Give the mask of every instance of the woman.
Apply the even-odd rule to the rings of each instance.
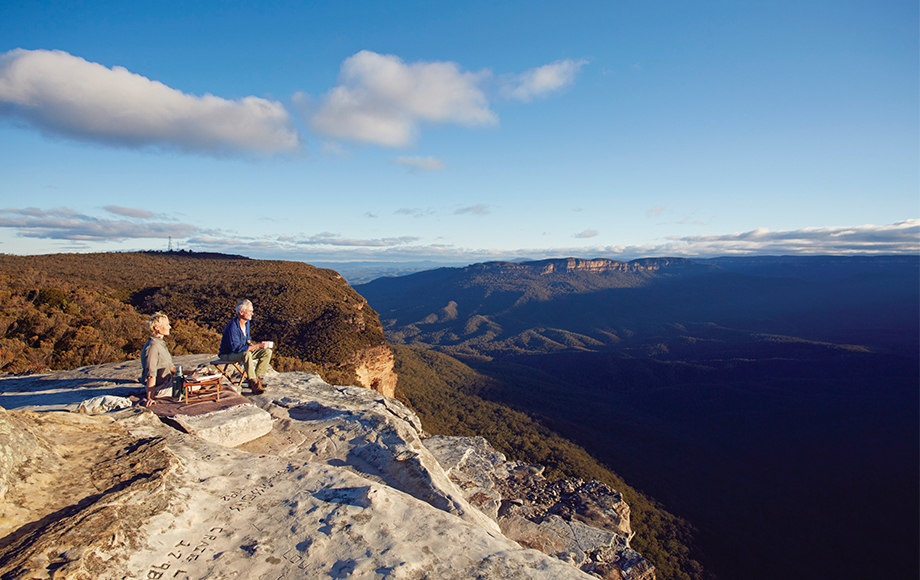
[[[171,327],[167,316],[161,312],[155,312],[146,323],[151,335],[141,352],[142,382],[146,388],[146,400],[143,406],[148,407],[156,404],[155,397],[162,389],[171,389],[173,376],[175,368],[163,337],[169,335]]]

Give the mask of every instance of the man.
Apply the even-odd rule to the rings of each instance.
[[[260,394],[265,391],[260,377],[267,372],[272,354],[270,343],[266,341],[255,343],[250,339],[250,323],[254,310],[252,303],[247,299],[239,302],[236,307],[236,316],[229,321],[223,332],[219,353],[221,359],[243,363],[250,388],[254,394]]]

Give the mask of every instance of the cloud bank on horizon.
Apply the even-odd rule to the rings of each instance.
[[[122,217],[135,219],[108,219],[83,214],[68,208],[59,208],[47,210],[32,207],[20,209],[8,208],[0,209],[0,228],[13,228],[19,237],[88,242],[117,242],[132,239],[165,239],[170,237],[185,238],[198,232],[198,228],[190,224],[161,220],[152,212],[146,210],[107,205],[106,211]]]
[[[118,66],[108,67],[59,50],[27,50],[19,48],[0,54],[0,113],[47,135],[128,148],[169,148],[184,152],[212,155],[236,154],[266,156],[301,152],[303,141],[292,116],[282,103],[254,96],[231,100],[208,94],[201,96],[187,94]],[[422,125],[494,126],[499,116],[491,109],[486,89],[493,76],[488,69],[477,72],[465,71],[455,62],[428,62],[406,63],[398,57],[363,50],[343,61],[337,85],[317,100],[300,91],[291,97],[292,105],[316,134],[339,140],[374,144],[386,147],[404,147],[417,141]],[[588,61],[565,59],[518,74],[502,75],[500,93],[506,98],[523,102],[544,98],[573,84],[577,73]],[[443,162],[430,158],[399,158],[394,162],[420,169],[443,169]]]
[[[240,254],[252,257],[310,261],[401,260],[428,260],[450,262],[466,262],[567,257],[631,259],[642,257],[710,257],[734,255],[773,255],[816,254],[849,255],[920,254],[920,219],[912,219],[888,225],[865,225],[850,227],[805,228],[791,231],[771,231],[765,228],[731,234],[672,237],[659,244],[542,248],[522,248],[514,250],[461,248],[450,244],[418,244],[421,238],[409,235],[383,238],[347,238],[332,232],[295,236],[281,235],[256,238],[169,220],[143,209],[107,205],[103,210],[126,219],[108,219],[82,214],[66,207],[44,210],[36,208],[0,209],[0,228],[14,229],[18,236],[80,242],[143,240],[177,238],[196,251]],[[488,208],[482,204],[455,210],[457,214],[488,214]],[[416,217],[430,214],[432,210],[404,209],[401,213]],[[588,230],[572,235],[576,238],[594,238],[598,232]]]

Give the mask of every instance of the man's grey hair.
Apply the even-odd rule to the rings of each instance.
[[[164,324],[168,322],[168,317],[165,313],[157,311],[151,316],[146,323],[146,325],[150,332],[151,336],[154,336],[158,331],[162,332]]]
[[[243,308],[252,308],[253,306],[251,301],[247,299],[242,299],[236,306],[236,311],[237,313],[241,312]]]

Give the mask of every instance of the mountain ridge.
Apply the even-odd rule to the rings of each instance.
[[[592,272],[597,273],[637,271],[655,271],[665,268],[691,267],[695,263],[690,259],[666,257],[636,259],[626,262],[603,258],[588,259],[572,257],[554,258],[541,260],[517,262],[496,261],[474,264],[464,268],[470,270],[489,270],[496,269],[511,271],[519,269],[526,270],[535,270],[542,275],[573,272]]]
[[[635,337],[654,333],[673,338],[680,335],[682,326],[712,324],[756,333],[783,334],[811,340],[857,343],[869,336],[874,347],[913,352],[920,342],[920,307],[916,299],[920,276],[910,259],[851,260],[833,257],[848,270],[846,275],[828,276],[827,282],[739,273],[685,259],[648,259],[625,262],[567,259],[521,263],[493,262],[458,268],[444,268],[397,278],[385,278],[354,286],[377,310],[391,342],[436,347],[454,355],[495,354],[526,351],[527,336],[541,336],[550,343],[554,340],[539,328],[589,338],[580,348],[618,348],[635,342]],[[858,262],[887,265],[862,274],[850,266]],[[885,336],[886,328],[897,328],[896,336]],[[508,348],[501,347],[500,341],[510,341]]]
[[[725,578],[771,579],[777,562],[770,546],[784,544],[794,578],[835,577],[916,577],[918,536],[914,517],[920,495],[917,388],[920,377],[920,270],[915,256],[832,257],[795,260],[769,258],[726,260],[723,265],[682,263],[690,270],[595,273],[590,271],[563,272],[572,261],[556,261],[550,275],[540,275],[548,264],[484,265],[377,281],[355,287],[378,312],[390,342],[450,354],[492,381],[476,395],[524,412],[583,448],[698,529],[702,566]],[[838,550],[850,541],[846,531],[856,520],[872,531],[859,544],[880,557],[869,560]],[[847,496],[861,498],[843,515],[831,505]]]

